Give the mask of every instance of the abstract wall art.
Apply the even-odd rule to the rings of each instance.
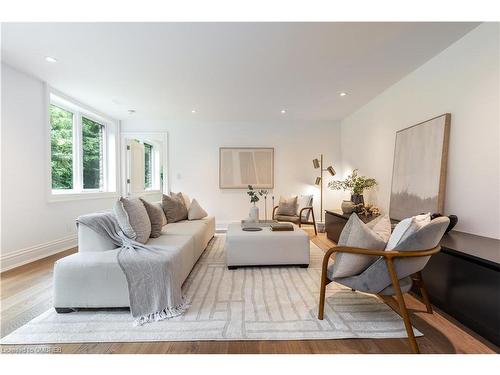
[[[248,185],[252,185],[256,189],[272,189],[274,186],[274,148],[242,147],[221,147],[219,150],[219,187],[222,189],[247,189]]]
[[[399,131],[396,134],[390,205],[390,218],[399,220],[419,214],[428,212],[435,213],[443,213],[446,178],[446,167],[448,151],[448,146],[451,118],[451,114],[447,113]]]

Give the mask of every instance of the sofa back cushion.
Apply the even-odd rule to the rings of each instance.
[[[199,220],[204,218],[208,215],[206,211],[201,207],[197,200],[193,198],[191,202],[190,206],[188,210],[188,220]]]
[[[162,208],[155,204],[144,200],[144,199],[140,198],[148,214],[151,224],[151,231],[150,238],[158,238],[161,234],[162,228],[164,224],[164,214]]]
[[[147,211],[142,201],[138,198],[131,199],[122,197],[115,203],[114,209],[114,213],[120,227],[127,237],[141,243],[145,244],[149,239],[151,232],[151,222]]]
[[[168,223],[174,223],[182,220],[186,220],[188,217],[188,211],[181,193],[175,194],[172,193],[171,196],[163,195],[162,200],[162,206]]]

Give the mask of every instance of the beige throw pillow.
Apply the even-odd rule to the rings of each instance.
[[[150,238],[158,238],[161,234],[163,223],[164,218],[164,214],[161,208],[153,203],[148,202],[141,198],[141,200],[148,214],[151,224],[151,231]]]
[[[390,220],[388,216],[382,216],[374,220],[368,225],[362,222],[354,212],[345,225],[339,238],[338,246],[346,246],[370,249],[384,250],[390,235],[391,225]],[[334,265],[329,267],[328,277],[331,279],[358,275],[366,269],[377,260],[377,257],[357,254],[343,253],[336,253]]]
[[[278,215],[292,216],[296,216],[297,214],[297,200],[298,198],[299,197],[295,196],[287,199],[280,197],[280,198],[279,204],[276,213]]]
[[[200,206],[196,199],[193,198],[190,205],[188,212],[188,220],[198,220],[208,216],[207,212]]]
[[[151,222],[147,211],[141,200],[137,198],[132,199],[121,197],[115,204],[114,209],[114,213],[120,227],[127,237],[141,243],[145,244],[149,239],[151,232]]]
[[[168,223],[172,223],[188,219],[188,212],[181,194],[179,198],[179,194],[172,194],[171,196],[163,195],[162,200],[162,206]]]

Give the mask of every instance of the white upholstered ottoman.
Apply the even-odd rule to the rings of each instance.
[[[225,245],[226,263],[229,269],[233,269],[239,266],[276,265],[292,265],[304,267],[308,267],[309,263],[310,244],[308,235],[301,229],[294,225],[294,231],[277,231],[273,232],[269,227],[262,228],[262,231],[254,232],[242,231],[240,223],[233,223],[228,226]]]

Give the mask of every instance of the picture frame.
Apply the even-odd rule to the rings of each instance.
[[[247,189],[248,185],[252,185],[254,189],[270,189],[274,188],[274,148],[270,147],[219,147],[219,189]]]
[[[390,205],[389,214],[391,219],[400,220],[423,213],[444,213],[444,206],[449,138],[451,122],[451,113],[446,113],[422,122],[396,132],[391,189]]]

